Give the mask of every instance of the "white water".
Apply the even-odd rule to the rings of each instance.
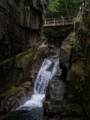
[[[32,95],[30,100],[27,101],[17,109],[22,109],[24,107],[29,107],[33,108],[38,107],[42,107],[43,105],[43,101],[44,103],[45,97],[46,89],[50,80],[52,80],[55,75],[57,72],[59,68],[59,58],[53,57],[49,59],[44,59],[44,60],[40,69],[37,76],[36,81],[35,79],[34,90],[33,95]]]

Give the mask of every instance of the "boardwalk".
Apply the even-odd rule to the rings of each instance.
[[[66,18],[62,17],[64,18],[49,18],[45,19],[44,26],[45,27],[58,26],[72,25],[74,24],[73,18]]]

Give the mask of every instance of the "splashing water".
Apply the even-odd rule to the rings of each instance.
[[[34,91],[33,95],[32,95],[30,100],[27,101],[17,109],[22,109],[26,107],[33,108],[38,107],[42,107],[43,105],[43,101],[44,103],[45,97],[46,89],[50,80],[52,80],[52,79],[55,75],[57,72],[59,68],[59,58],[55,57],[53,57],[49,59],[44,59],[44,60],[38,74],[36,79],[35,82],[34,87]]]

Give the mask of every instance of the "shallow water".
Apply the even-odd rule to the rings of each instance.
[[[4,120],[43,120],[43,108],[34,108],[36,109],[28,110],[23,110],[15,111],[9,114],[7,118]],[[26,109],[27,109],[27,108],[26,107]]]

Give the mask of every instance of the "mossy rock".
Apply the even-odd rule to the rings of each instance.
[[[5,90],[7,91],[1,94],[0,93],[0,97],[9,96],[14,95],[21,91],[21,87],[11,86],[13,87],[11,87],[7,90]]]
[[[69,62],[70,58],[72,49],[73,48],[76,41],[76,37],[75,32],[72,32],[64,41],[61,47],[60,54],[60,61],[66,65],[68,68],[69,64],[70,60]]]
[[[90,11],[85,11],[84,15],[83,16],[83,20],[84,24],[86,27],[86,28],[90,29]]]
[[[81,15],[78,13],[77,17],[74,18],[75,23],[81,22],[83,19],[82,15]]]
[[[67,119],[68,118],[73,117],[74,119],[80,117],[78,116],[83,116],[83,111],[81,106],[77,104],[66,104],[64,111],[62,112],[62,116],[65,117],[65,115]],[[72,120],[73,120],[73,119],[72,118]]]
[[[9,58],[1,62],[0,61],[0,65],[3,65],[8,63],[12,61],[13,60],[15,60],[17,65],[18,64],[22,61],[23,58],[24,60],[25,56],[27,56],[31,58],[32,59],[34,54],[33,50],[31,48],[29,49],[28,49],[25,51],[16,55],[16,56]]]
[[[25,66],[27,66],[30,61],[32,61],[34,54],[33,50],[31,49],[29,49],[24,52],[20,54],[16,57],[16,65],[17,67],[21,67],[25,68]]]
[[[25,102],[27,97],[26,91],[26,87],[25,89],[23,85],[23,87],[21,86],[13,86],[9,88],[8,89],[8,90],[0,95],[0,113],[4,113],[5,114],[16,109],[16,108]]]
[[[80,76],[83,76],[84,74],[84,65],[82,61],[76,61],[76,62],[72,64],[72,71],[76,74]]]

